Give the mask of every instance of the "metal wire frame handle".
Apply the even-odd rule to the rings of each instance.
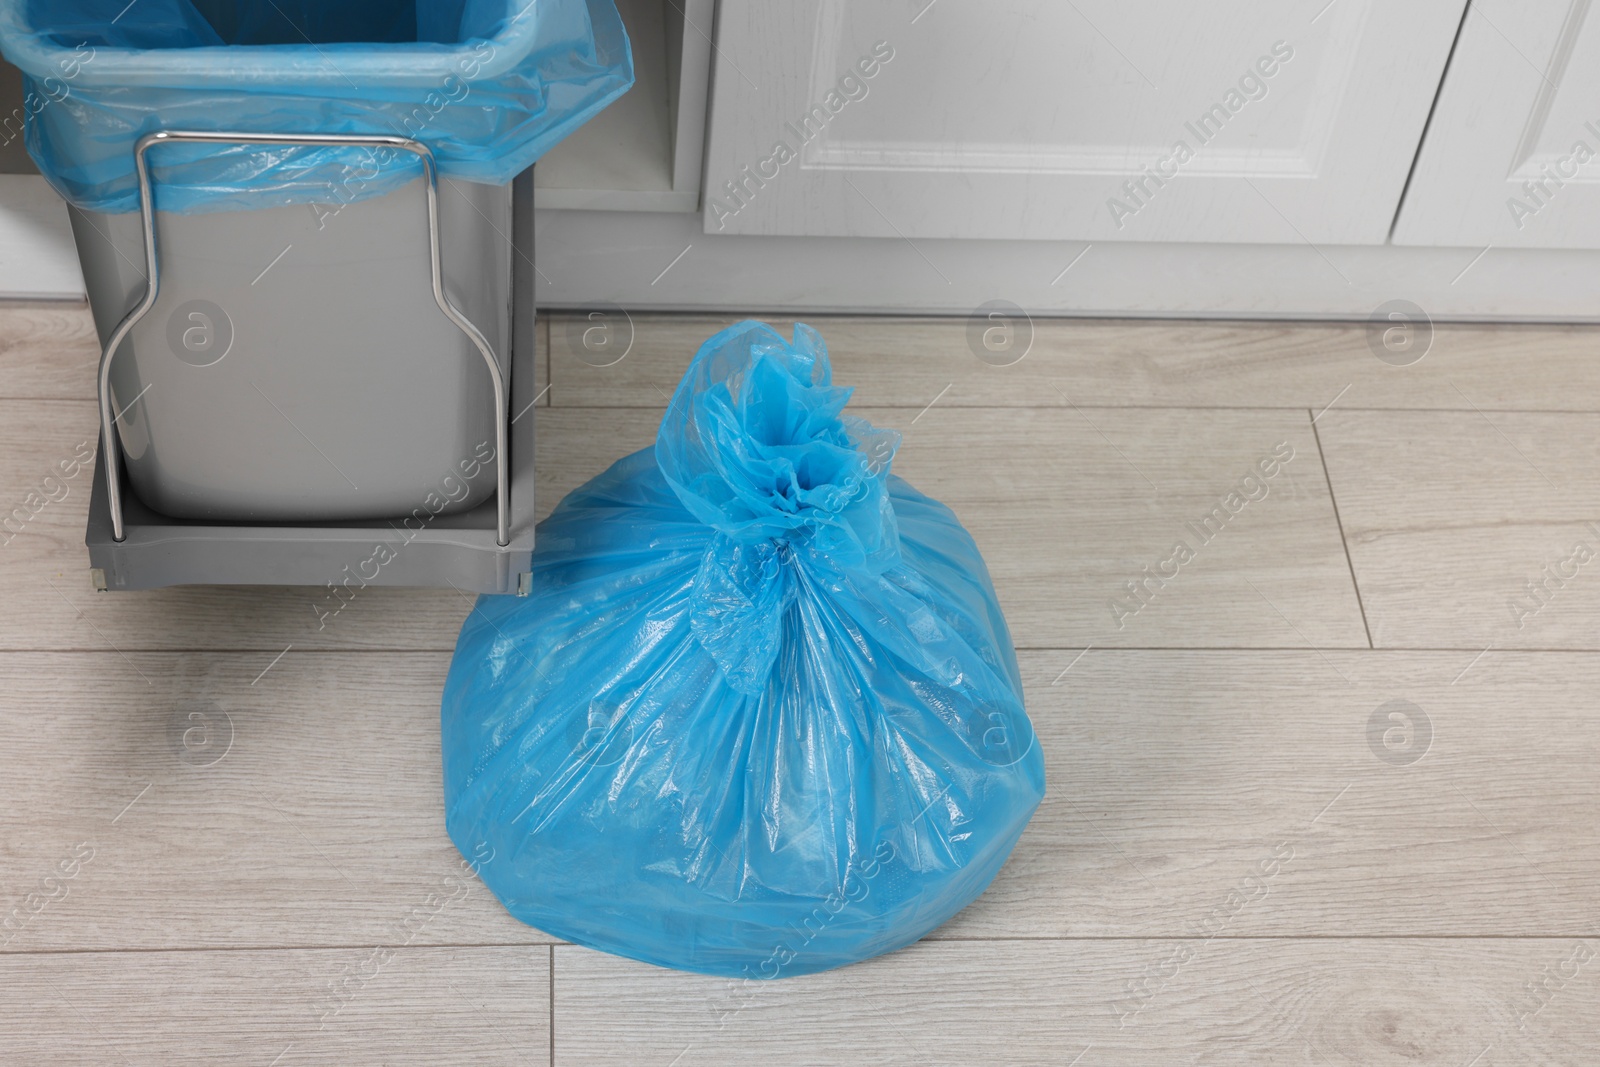
[[[158,131],[142,136],[135,145],[135,156],[146,258],[147,287],[143,301],[122,319],[105,346],[100,363],[98,393],[105,470],[114,541],[122,542],[125,538],[120,492],[121,453],[110,396],[110,372],[113,356],[131,330],[155,305],[159,290],[159,261],[156,239],[152,182],[145,154],[153,145],[176,142],[349,147],[387,147],[409,152],[420,158],[427,181],[426,194],[429,226],[432,291],[439,309],[470,339],[486,361],[495,395],[497,468],[497,544],[503,547],[510,543],[508,400],[503,373],[493,350],[480,330],[451,302],[444,291],[438,217],[438,184],[436,164],[430,149],[422,142],[396,135],[287,134],[191,131]]]

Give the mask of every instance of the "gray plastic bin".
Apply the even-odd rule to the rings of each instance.
[[[495,432],[495,396],[484,357],[433,300],[426,181],[420,179],[390,194],[346,204],[295,206],[188,215],[154,214],[161,273],[158,299],[122,343],[111,366],[110,390],[130,488],[147,508],[171,518],[285,523],[405,516],[431,493],[445,497],[444,515],[469,510],[495,495]],[[511,188],[444,180],[437,186],[444,289],[455,306],[483,333],[507,377],[511,302]],[[144,242],[139,213],[111,215],[69,211],[101,345],[145,295]]]
[[[180,327],[199,331],[178,341],[138,327],[183,302],[166,289],[167,245],[159,248],[160,295],[144,315],[108,328],[122,304],[95,307],[105,346],[131,321],[132,332],[109,367],[117,403],[104,406],[103,425],[120,412],[112,439],[130,438],[148,464],[146,488],[135,487],[132,467],[103,433],[85,536],[93,585],[101,590],[133,590],[192,584],[309,585],[320,618],[370,586],[449,586],[462,593],[524,593],[535,535],[534,430],[538,385],[535,375],[533,183],[531,168],[509,190],[509,224],[498,234],[503,189],[441,184],[441,302],[434,297],[426,233],[420,268],[414,246],[391,239],[384,226],[410,227],[410,211],[427,212],[413,200],[405,217],[374,210],[365,245],[315,252],[330,259],[316,270],[329,291],[291,277],[306,306],[284,308],[257,294],[302,246],[283,234],[284,258],[257,268],[233,302],[248,308],[248,328],[234,327],[231,348],[211,324],[179,314]],[[285,320],[321,358],[283,357],[301,373],[273,379],[300,408],[287,405],[254,373],[231,379],[188,376],[225,368],[241,354],[240,338],[259,321],[269,330]],[[187,490],[201,478],[212,492],[190,494],[204,507],[217,498],[250,510],[264,500],[280,511],[306,510],[293,496],[312,485],[318,509],[332,509],[336,517],[320,520],[184,518],[160,513],[143,497],[148,491]],[[126,221],[84,215],[75,219],[81,244],[100,243],[85,256],[86,272],[142,287],[138,250],[124,259],[108,228]],[[189,277],[203,278],[212,260],[232,266],[231,251],[212,247],[212,234],[199,229],[192,240]],[[349,517],[350,500],[382,490],[398,505],[370,517]],[[209,382],[234,406],[258,399],[266,410],[232,420],[216,415]],[[479,323],[505,390],[497,399],[484,353],[469,340]],[[300,236],[337,237],[336,224],[356,218],[350,207]],[[190,390],[187,404],[146,405],[167,384]],[[355,292],[375,307],[349,323],[337,312]],[[113,382],[120,363],[141,340],[138,376]],[[186,441],[189,448],[218,452],[221,461],[167,451],[168,445]],[[363,283],[374,275],[392,276],[403,289],[390,292]],[[181,233],[188,219],[158,222],[159,238]],[[312,441],[305,411],[327,413]],[[261,241],[253,221],[224,221]],[[316,333],[313,318],[342,339],[334,344]],[[214,300],[198,282],[185,300]],[[464,346],[437,326],[434,317],[469,341]],[[347,287],[345,265],[366,271]],[[269,361],[238,361],[271,374]],[[369,251],[392,249],[396,266]],[[267,410],[283,419],[284,428],[261,418]],[[405,463],[438,465],[408,472]],[[381,334],[389,348],[366,343]]]

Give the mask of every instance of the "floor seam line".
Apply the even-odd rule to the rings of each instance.
[[[1332,483],[1325,450],[1320,440],[1320,432],[1316,424],[1316,415],[1306,408],[1321,463],[1343,550],[1347,560],[1347,565],[1370,650],[1376,650],[1354,566],[1353,559]]]

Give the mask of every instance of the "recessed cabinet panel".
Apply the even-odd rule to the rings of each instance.
[[[1462,0],[1338,0],[1288,5],[1260,0],[1144,0],[1012,0],[978,5],[942,0],[873,5],[817,0],[778,5],[722,0],[704,210],[708,233],[1182,241],[1378,243],[1386,239],[1462,10]]]
[[[1398,244],[1600,249],[1600,16],[1591,0],[1496,0],[1491,5],[1475,4],[1466,20],[1394,235]]]

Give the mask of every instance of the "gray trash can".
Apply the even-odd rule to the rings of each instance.
[[[110,396],[129,482],[143,504],[167,517],[219,521],[293,522],[402,516],[433,492],[444,496],[443,515],[472,509],[495,493],[495,390],[482,354],[432,297],[427,183],[420,179],[392,193],[339,206],[317,204],[185,215],[154,212],[160,283],[156,302],[132,327],[110,364]],[[511,192],[503,187],[447,180],[438,185],[438,221],[443,287],[452,304],[482,332],[504,375],[509,375]],[[70,214],[90,302],[102,344],[146,296],[146,252],[140,213],[104,214],[71,209]]]
[[[28,114],[28,152],[67,202],[103,351],[99,379],[100,453],[86,536],[93,580],[104,590],[180,584],[451,585],[464,591],[511,592],[528,566],[532,542],[533,300],[531,167],[539,157],[633,85],[631,49],[613,0],[352,0],[158,0],[110,6],[73,0],[0,0],[0,49],[52,103]]]
[[[462,592],[523,593],[534,539],[533,452],[534,356],[532,168],[506,186],[438,180],[425,146],[395,138],[425,162],[423,177],[391,192],[347,203],[169,215],[159,211],[143,166],[139,214],[104,214],[72,208],[72,221],[101,343],[101,468],[92,491],[87,536],[92,580],[99,589],[145,589],[178,584],[304,584],[324,586],[332,604],[370,585],[450,586]],[[165,140],[371,143],[368,136],[164,132],[141,138],[140,153]]]

